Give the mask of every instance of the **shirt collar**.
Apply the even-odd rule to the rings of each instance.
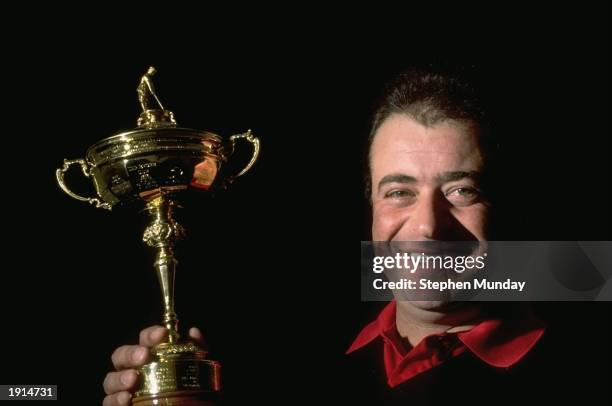
[[[477,357],[489,365],[496,367],[507,368],[519,362],[533,347],[544,333],[545,328],[544,323],[530,313],[526,313],[523,317],[517,320],[509,320],[492,318],[481,322],[470,330],[457,333],[443,333],[435,336],[441,337],[455,335],[458,340]],[[384,349],[386,355],[390,350],[402,357],[401,364],[408,364],[411,352],[423,350],[423,346],[434,340],[428,340],[431,336],[424,339],[427,343],[420,343],[412,349],[406,349],[396,327],[396,302],[392,301],[384,308],[376,319],[363,328],[347,351],[347,355],[354,352],[380,337],[384,340],[386,346],[392,347]],[[386,365],[387,373],[395,367]],[[453,354],[459,354],[464,351],[456,350]],[[385,364],[388,360],[394,357],[385,357]]]

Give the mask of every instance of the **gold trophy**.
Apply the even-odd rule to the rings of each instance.
[[[174,243],[184,237],[184,229],[172,216],[182,193],[195,190],[207,193],[227,185],[250,170],[258,157],[260,149],[259,139],[253,136],[250,130],[245,133],[231,136],[228,143],[224,143],[221,137],[210,132],[178,127],[172,112],[165,109],[156,94],[152,80],[156,68],[150,67],[142,77],[137,90],[142,112],[137,121],[137,128],[99,141],[87,150],[85,159],[64,160],[64,166],[56,171],[57,182],[64,192],[75,199],[89,203],[98,208],[110,210],[117,205],[142,203],[151,220],[143,233],[143,241],[157,251],[154,264],[161,288],[164,306],[163,323],[169,332],[168,341],[152,349],[153,361],[139,369],[140,386],[132,401],[134,405],[203,405],[215,398],[220,390],[220,363],[206,358],[206,352],[192,343],[179,341],[178,319],[174,309],[174,284],[177,261],[173,251]],[[64,180],[64,174],[74,165],[78,165],[85,176],[92,179],[98,197],[85,197],[70,191]],[[225,172],[226,163],[232,155],[239,139],[252,143],[253,151],[251,159],[243,169],[233,175]]]

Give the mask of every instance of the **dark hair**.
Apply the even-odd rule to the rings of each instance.
[[[454,120],[475,125],[481,140],[481,145],[484,149],[489,150],[489,144],[490,123],[483,107],[482,99],[472,84],[465,80],[447,73],[413,69],[399,75],[386,86],[375,108],[371,124],[367,143],[366,166],[366,193],[369,201],[371,190],[370,149],[376,133],[384,121],[390,116],[397,113],[405,114],[424,126],[431,127],[448,120]],[[485,155],[489,156],[491,151],[485,151]]]

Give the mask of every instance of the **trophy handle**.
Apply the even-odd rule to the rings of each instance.
[[[245,133],[233,135],[229,138],[231,145],[231,154],[234,150],[236,145],[237,140],[244,139],[249,142],[253,145],[253,154],[250,160],[246,166],[239,172],[235,175],[231,176],[228,180],[231,182],[236,178],[241,176],[248,172],[257,160],[260,152],[260,140],[252,134],[250,129]]]
[[[63,167],[56,170],[56,177],[58,184],[65,193],[71,197],[77,200],[87,202],[93,205],[97,208],[101,208],[111,210],[112,206],[110,204],[101,202],[99,198],[85,197],[77,194],[71,191],[66,184],[64,180],[64,175],[72,165],[79,164],[84,175],[89,178],[90,176],[89,168],[87,162],[83,159],[78,159],[72,160],[64,159]]]

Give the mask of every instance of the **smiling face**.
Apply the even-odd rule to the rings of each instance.
[[[480,180],[484,167],[484,157],[478,141],[478,136],[472,125],[448,119],[430,127],[423,126],[406,114],[395,113],[386,118],[375,134],[370,153],[373,216],[372,241],[416,241],[439,240],[450,241],[473,240],[484,241],[487,237],[488,203],[484,197]]]

